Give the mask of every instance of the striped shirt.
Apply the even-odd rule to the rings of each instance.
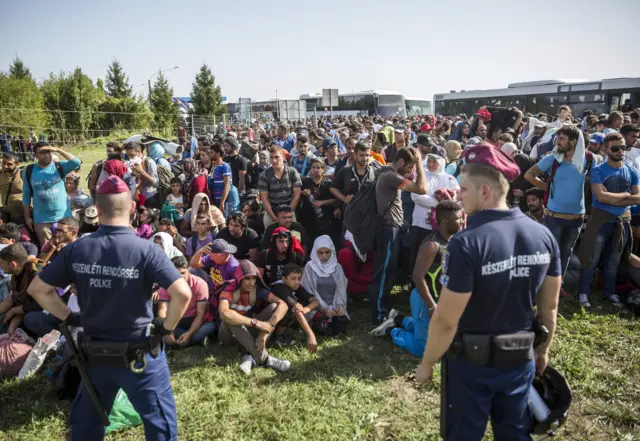
[[[259,192],[267,192],[270,203],[274,210],[280,205],[290,205],[293,197],[293,188],[298,187],[299,189],[302,185],[300,176],[296,169],[285,165],[283,174],[280,180],[275,175],[275,170],[271,167],[267,168],[259,177],[258,188]]]

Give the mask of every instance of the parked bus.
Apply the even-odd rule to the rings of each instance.
[[[597,114],[619,110],[626,100],[630,99],[634,107],[639,107],[640,99],[640,78],[615,78],[595,81],[585,81],[571,82],[552,80],[511,84],[505,89],[465,91],[438,94],[434,95],[435,113],[447,116],[453,116],[464,113],[468,116],[475,113],[481,106],[496,106],[509,107],[514,106],[526,112],[534,114],[542,112],[552,115],[556,114],[560,106],[565,105],[570,106],[574,114],[580,116],[586,110],[591,110]]]
[[[407,117],[407,111],[403,95],[397,92],[376,89],[372,90],[367,90],[356,93],[338,94],[339,104],[333,110],[334,115],[380,115],[386,117],[394,116]],[[306,102],[307,114],[312,117],[314,110],[320,115],[330,111],[322,105],[322,93],[302,94],[299,99]]]
[[[412,116],[427,115],[432,113],[431,101],[426,99],[414,97],[404,97],[406,110],[408,116]]]

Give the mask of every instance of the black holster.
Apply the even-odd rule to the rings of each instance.
[[[157,357],[161,349],[161,339],[151,338],[142,341],[138,343],[97,340],[83,334],[79,339],[81,348],[86,358],[89,365],[98,365],[118,368],[122,367],[126,368],[130,367],[132,361],[140,362],[146,353],[152,354],[153,359]]]
[[[464,357],[469,363],[479,366],[485,366],[503,368],[515,367],[533,360],[533,354],[534,332],[518,332],[520,333],[498,335],[486,334],[477,334],[465,333],[458,336],[452,345],[449,352],[453,357],[460,356]]]

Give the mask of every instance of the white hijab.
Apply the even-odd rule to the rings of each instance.
[[[169,259],[171,259],[177,256],[184,256],[173,244],[173,239],[168,233],[162,232],[157,232],[152,238],[153,241],[156,238],[160,238],[162,242],[162,246],[165,252]]]
[[[352,233],[351,232],[347,230],[345,234],[344,240],[350,241],[352,245],[355,252],[358,257],[362,262],[366,262],[367,258],[367,255],[360,252],[360,251],[357,247],[355,240]]]
[[[328,277],[333,275],[338,264],[334,244],[328,235],[321,235],[315,241],[311,253],[309,265],[317,275],[319,277]],[[326,248],[331,251],[331,255],[328,261],[324,263],[322,263],[317,253],[320,248]]]

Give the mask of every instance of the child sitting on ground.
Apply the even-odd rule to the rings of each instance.
[[[314,333],[309,324],[316,313],[316,309],[319,305],[318,300],[314,297],[304,288],[300,284],[303,273],[302,267],[294,263],[290,263],[283,267],[282,279],[271,285],[270,289],[272,293],[284,301],[290,309],[277,327],[274,334],[276,343],[284,345],[292,343],[286,333],[286,329],[293,323],[293,315],[300,326],[307,336],[307,346],[310,353],[315,353],[317,350],[317,341]]]
[[[171,192],[167,197],[166,201],[167,200],[171,206],[176,208],[180,214],[181,218],[184,214],[184,206],[185,208],[184,199],[182,193],[182,182],[179,178],[175,177],[170,180]]]
[[[138,219],[136,231],[136,235],[144,239],[149,239],[153,236],[154,232],[154,226],[157,221],[157,210],[153,209],[149,209],[145,207],[140,207],[138,210]]]

